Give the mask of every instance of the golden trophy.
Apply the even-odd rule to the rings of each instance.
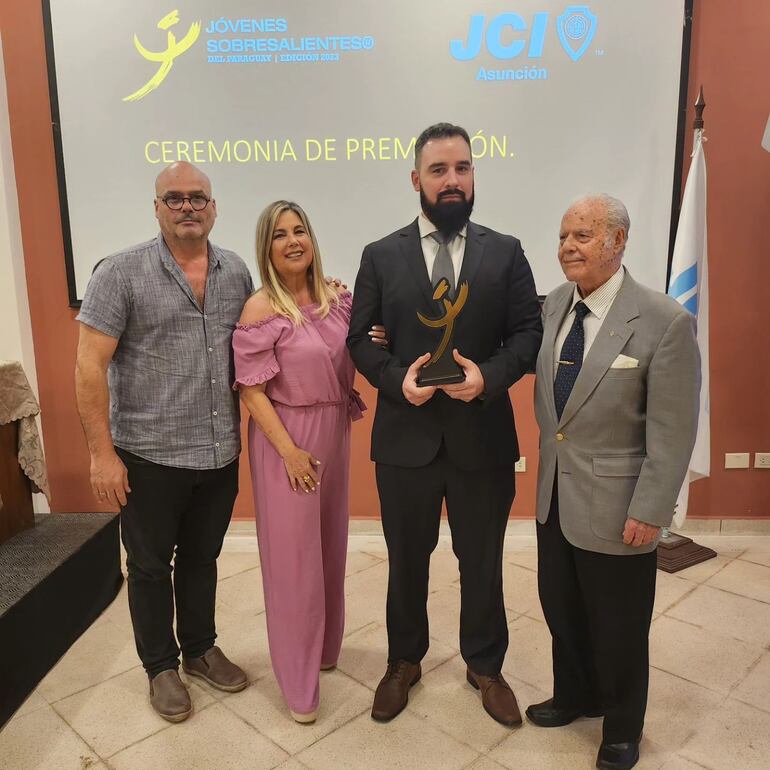
[[[443,329],[443,334],[438,346],[431,356],[430,360],[420,368],[417,377],[417,385],[421,387],[457,383],[465,380],[465,373],[453,358],[453,334],[455,321],[467,301],[469,291],[467,282],[461,283],[454,302],[446,296],[449,289],[449,282],[443,277],[434,288],[433,299],[443,305],[444,315],[436,319],[427,318],[417,310],[418,319],[426,326],[433,329]]]

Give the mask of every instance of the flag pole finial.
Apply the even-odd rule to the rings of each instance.
[[[703,88],[701,85],[698,97],[695,103],[695,118],[693,124],[693,130],[703,129],[704,125],[703,112],[706,106],[703,92]]]

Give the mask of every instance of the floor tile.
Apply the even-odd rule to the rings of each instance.
[[[460,578],[458,561],[454,553],[449,549],[438,549],[431,555],[429,577],[429,592],[433,592],[451,584],[459,582]]]
[[[233,611],[225,611],[222,605],[217,610],[217,644],[230,659],[245,671],[250,681],[254,681],[271,672],[272,668],[269,651],[266,624],[266,616],[264,612],[257,615],[250,615]],[[215,697],[221,697],[221,692],[210,688]],[[203,682],[203,687],[210,687]]]
[[[418,768],[439,767],[443,770],[460,770],[479,757],[477,753],[406,710],[390,723],[378,723],[371,719],[367,712],[301,753],[297,757],[301,762],[314,770],[337,770],[357,768],[364,770],[382,767],[385,758],[388,770],[414,770]]]
[[[553,687],[552,664],[552,643],[550,633],[546,625],[528,617],[520,617],[509,624],[509,645],[503,668],[503,672],[536,687],[550,695]]]
[[[122,629],[132,637],[133,633],[128,600],[128,587],[127,582],[124,582],[121,589],[116,597],[113,601],[104,611],[99,618],[108,621]]]
[[[716,551],[718,555],[731,559],[737,558],[749,548],[754,538],[745,536],[732,536],[720,535],[716,536],[700,535],[692,539],[698,543]]]
[[[678,755],[674,755],[666,761],[660,770],[704,770],[704,766],[687,759]]]
[[[132,633],[109,622],[93,627],[83,634],[41,682],[37,691],[50,703],[99,683],[139,665],[138,658]]]
[[[534,613],[542,615],[537,583],[537,573],[515,564],[504,562],[503,567],[504,591],[504,606],[516,614],[527,614]]]
[[[722,556],[718,556],[682,570],[674,574],[678,577],[696,583],[702,583],[704,582],[726,567],[732,560]]]
[[[664,613],[671,607],[679,602],[685,596],[694,590],[693,582],[668,574],[658,571],[657,576],[656,591],[654,607],[654,611],[658,613]]]
[[[487,752],[511,734],[511,729],[496,722],[484,711],[479,693],[466,682],[466,666],[461,656],[457,656],[422,676],[421,685],[413,688],[407,708],[412,713],[424,719],[435,727],[479,752]]]
[[[754,538],[751,545],[747,549],[740,557],[741,560],[747,561],[770,567],[770,538]]]
[[[730,693],[731,697],[765,711],[770,711],[770,653],[765,653],[743,681]]]
[[[254,767],[255,757],[259,760],[259,768],[273,768],[289,758],[286,753],[222,705],[216,703],[182,723],[173,725],[122,751],[109,759],[110,765],[117,770],[136,770],[148,768],[155,770],[212,770],[240,770],[246,766]]]
[[[505,770],[503,766],[494,761],[487,756],[481,756],[481,757],[465,768],[465,770]]]
[[[714,576],[707,581],[708,585],[770,604],[770,567],[739,560],[735,560]]]
[[[744,642],[715,636],[702,629],[663,615],[653,623],[650,638],[650,659],[653,666],[692,682],[720,692],[726,693],[744,678],[761,654],[761,650]]]
[[[726,696],[682,679],[666,672],[653,668],[650,672],[650,684],[648,700],[648,708],[645,720],[644,735],[670,752],[676,752],[719,706],[724,701]]]
[[[260,569],[254,568],[237,574],[219,581],[217,585],[217,602],[225,604],[232,609],[245,614],[256,614],[265,610],[261,574]]]
[[[381,559],[361,551],[354,551],[347,554],[346,567],[346,576],[350,576],[361,571],[380,563]]]
[[[258,567],[260,563],[258,551],[252,551],[250,552],[223,552],[217,560],[217,569],[219,581]]]
[[[295,754],[336,730],[358,715],[370,711],[372,694],[370,690],[339,671],[322,674],[320,681],[320,702],[317,720],[311,724],[298,724],[292,719],[274,676],[266,676],[243,691],[227,698],[223,704],[290,754]]]
[[[504,561],[509,563],[514,564],[533,571],[537,571],[537,550],[535,546],[527,548],[509,548],[506,540],[506,545],[504,553]]]
[[[107,757],[167,727],[169,723],[158,715],[151,707],[149,701],[147,676],[142,668],[136,668],[105,682],[57,702],[53,707],[71,727],[102,757]],[[213,702],[213,698],[194,684],[190,684],[189,689],[195,713]]]
[[[15,770],[38,770],[52,768],[59,770],[82,770],[86,767],[91,767],[99,762],[99,757],[66,723],[49,705],[25,715],[13,718],[0,732],[0,766]]]
[[[515,770],[589,770],[595,767],[596,755],[601,738],[601,719],[579,720],[566,727],[557,729],[546,729],[537,727],[527,722],[489,753],[490,758],[508,768]]]
[[[338,666],[344,672],[374,691],[385,672],[387,661],[387,653],[388,647],[386,626],[373,623],[347,636],[344,640]],[[431,639],[428,653],[421,663],[423,675],[452,657],[458,654],[457,650],[435,639]]]
[[[48,705],[47,701],[35,690],[29,695],[21,706],[17,709],[12,718],[18,718]]]
[[[770,645],[770,604],[768,604],[714,588],[709,585],[702,585],[672,608],[666,612],[667,616],[698,625],[718,635],[734,638],[764,647]]]
[[[388,563],[382,561],[376,565],[355,574],[346,579],[345,586],[346,605],[345,634],[348,635],[373,622],[385,624],[385,608],[387,592],[388,568]]]
[[[714,770],[730,769],[751,770],[767,770],[770,753],[770,713],[760,711],[737,701],[729,699],[713,713],[680,751],[681,755]]]

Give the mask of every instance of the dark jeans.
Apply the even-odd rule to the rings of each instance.
[[[554,687],[554,701],[560,707],[590,711],[600,709],[604,712],[603,740],[612,743],[638,740],[642,730],[647,703],[649,668],[648,640],[655,593],[657,558],[656,551],[637,555],[612,555],[582,550],[571,545],[563,535],[560,524],[558,492],[555,485],[548,519],[545,524],[537,523],[539,593],[545,617],[552,636]]]
[[[121,533],[127,556],[129,605],[138,654],[150,678],[165,670],[178,668],[180,647],[184,657],[200,657],[213,645],[216,637],[214,618],[217,576],[216,563],[231,516],[238,489],[238,460],[221,469],[203,470],[175,468],[156,464],[116,447],[117,453],[128,469],[130,491],[126,506],[121,509]],[[173,629],[175,603],[178,646]],[[174,561],[172,586],[172,556]]]
[[[427,601],[430,556],[438,541],[442,500],[446,502],[454,552],[458,559],[461,579],[460,649],[465,662],[478,675],[495,675],[500,672],[508,645],[508,631],[503,600],[502,560],[504,535],[515,488],[514,467],[471,472],[461,469],[452,462],[443,445],[436,458],[426,466],[413,468],[376,464],[376,476],[381,506],[382,522],[389,558],[387,621],[389,648],[388,661],[405,659],[413,663],[419,663],[429,648]]]

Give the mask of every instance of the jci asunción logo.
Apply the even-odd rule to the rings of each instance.
[[[135,101],[141,99],[159,86],[167,76],[173,65],[175,59],[192,47],[200,35],[201,25],[200,21],[192,23],[189,29],[179,42],[170,28],[179,23],[178,10],[174,10],[162,18],[156,28],[167,31],[167,45],[164,51],[156,52],[146,49],[142,44],[135,33],[134,38],[134,44],[139,54],[148,61],[159,63],[158,69],[148,82],[131,94],[123,98],[123,101]]]
[[[533,15],[530,23],[517,13],[505,12],[489,19],[484,15],[474,15],[470,17],[468,33],[465,40],[455,39],[450,42],[450,53],[458,61],[471,61],[477,58],[484,50],[495,59],[508,61],[520,56],[526,51],[526,57],[533,66],[518,70],[504,70],[509,73],[522,73],[522,77],[491,78],[481,77],[476,79],[547,79],[547,70],[541,68],[540,62],[549,31],[549,12],[538,12]],[[584,55],[594,38],[597,26],[597,17],[584,5],[567,7],[556,19],[556,31],[559,42],[569,58],[576,62]]]

